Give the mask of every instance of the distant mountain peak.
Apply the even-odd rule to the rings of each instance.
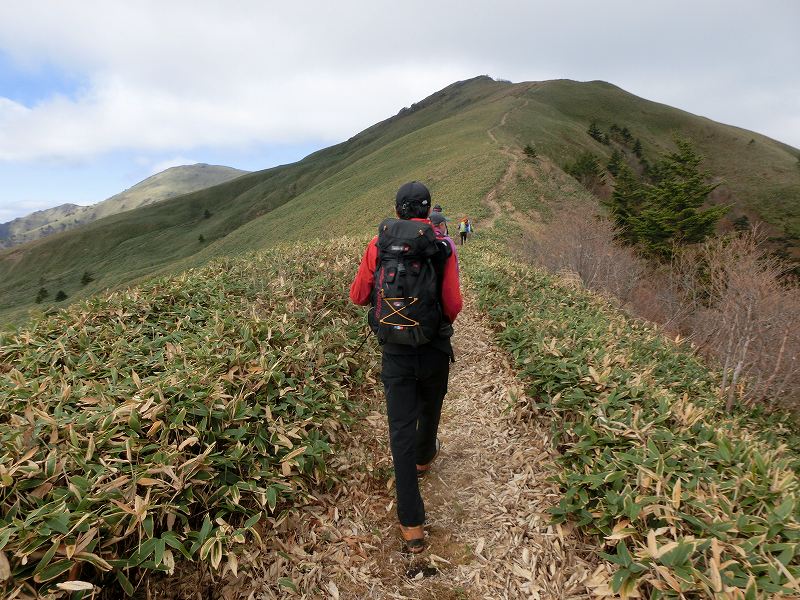
[[[110,215],[116,214],[216,185],[243,175],[249,172],[224,166],[197,163],[192,165],[181,165],[170,167],[143,180],[120,193],[96,204],[88,206],[81,206],[74,204],[64,204],[54,207],[40,210],[0,225],[0,248],[7,248],[38,239],[76,227]]]

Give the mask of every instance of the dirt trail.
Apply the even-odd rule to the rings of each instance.
[[[380,489],[381,500],[359,504],[370,506],[352,532],[355,537],[374,534],[361,552],[353,552],[352,575],[337,588],[340,598],[448,599],[563,599],[589,597],[583,584],[590,573],[590,566],[580,559],[579,540],[568,527],[551,527],[546,510],[561,497],[551,478],[559,469],[553,462],[547,422],[531,414],[516,422],[506,409],[513,400],[528,403],[504,352],[495,345],[486,318],[477,309],[467,290],[465,308],[458,320],[454,340],[457,361],[451,370],[449,391],[445,399],[440,434],[443,450],[432,472],[423,480],[421,491],[426,504],[428,547],[419,558],[403,552],[396,525],[393,490],[390,485]],[[503,189],[517,173],[534,176],[521,151],[500,146],[494,131],[505,124],[511,110],[487,134],[510,160],[502,177],[484,199],[493,214],[480,227],[492,227],[501,212],[516,214],[513,207],[501,202]],[[376,413],[369,419],[374,443],[386,461],[381,468],[390,466],[386,417]],[[530,219],[520,214],[518,220],[527,223]]]
[[[431,473],[423,480],[421,491],[426,504],[428,548],[419,558],[403,552],[396,525],[393,490],[390,485],[374,492],[371,501],[360,494],[349,507],[341,507],[341,519],[348,524],[349,536],[353,541],[338,560],[338,585],[334,584],[339,598],[450,599],[484,598],[501,599],[524,598],[559,599],[587,597],[582,582],[589,575],[589,566],[579,559],[578,542],[569,529],[549,525],[546,511],[560,496],[556,487],[548,480],[558,468],[552,463],[547,424],[533,417],[516,423],[505,411],[511,398],[525,399],[503,352],[494,344],[487,324],[468,294],[465,308],[458,320],[454,342],[457,359],[451,370],[450,388],[445,400],[439,436],[444,447]],[[375,413],[369,419],[374,444],[389,456],[385,416]],[[344,579],[340,568],[350,573]]]
[[[320,495],[317,503],[306,507],[295,516],[272,524],[279,536],[269,536],[268,548],[256,549],[243,562],[251,567],[208,596],[187,580],[177,598],[221,597],[227,600],[302,598],[398,600],[557,600],[590,598],[583,583],[591,574],[591,566],[580,557],[588,554],[569,526],[551,526],[547,511],[561,496],[551,479],[560,469],[553,461],[548,420],[529,411],[522,418],[506,410],[515,400],[521,406],[531,406],[504,353],[494,344],[486,316],[479,312],[468,290],[464,309],[458,319],[454,341],[457,362],[451,368],[449,390],[445,398],[439,433],[443,451],[420,486],[427,512],[427,549],[418,556],[407,553],[398,533],[385,409],[369,414],[331,465],[346,479],[336,496]],[[296,593],[280,585],[288,579]]]
[[[513,111],[522,109],[530,103],[528,98],[523,103],[504,113],[499,123],[488,129],[486,133],[493,143],[498,146],[497,150],[509,159],[508,165],[501,178],[483,198],[483,202],[490,210],[490,216],[477,224],[482,229],[490,228],[494,226],[497,219],[502,214],[514,219],[524,230],[530,233],[535,233],[535,224],[530,215],[520,213],[512,203],[501,200],[503,192],[513,178],[521,175],[532,178],[536,176],[530,165],[526,163],[524,153],[518,148],[502,145],[495,134],[496,130],[506,125],[507,118]]]

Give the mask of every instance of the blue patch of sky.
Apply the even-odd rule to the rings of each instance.
[[[23,66],[13,60],[8,54],[0,52],[0,96],[4,97],[28,107],[32,107],[55,95],[75,97],[87,86],[87,80],[77,74],[60,69],[51,64],[41,63]]]
[[[237,148],[197,148],[158,152],[118,151],[78,162],[45,164],[41,162],[0,162],[0,224],[33,212],[67,203],[86,205],[101,201],[130,187],[160,170],[159,165],[202,163],[227,166],[249,171],[259,170],[298,161],[305,156],[331,144],[325,141],[307,142],[292,144],[263,144]]]

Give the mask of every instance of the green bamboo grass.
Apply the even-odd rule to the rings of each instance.
[[[481,307],[493,318],[499,343],[509,351],[531,397],[540,398],[539,406],[517,406],[517,410],[533,419],[539,410],[553,419],[554,442],[560,451],[562,499],[551,511],[555,522],[573,521],[585,533],[596,535],[607,550],[601,555],[617,566],[609,587],[626,598],[638,592],[649,598],[772,598],[797,593],[800,576],[800,452],[785,445],[794,433],[774,420],[769,425],[754,418],[726,414],[717,399],[718,378],[681,346],[661,336],[652,326],[627,317],[610,303],[509,258],[499,243],[477,240],[462,253]]]
[[[148,571],[172,571],[176,560],[201,560],[216,568],[235,559],[240,547],[272,534],[269,525],[305,501],[310,492],[326,489],[334,482],[325,465],[338,435],[361,410],[358,393],[374,383],[375,354],[364,349],[357,364],[351,355],[364,333],[363,315],[349,303],[345,291],[364,243],[341,240],[324,244],[303,244],[240,258],[216,260],[207,267],[78,304],[0,339],[0,558],[10,562],[11,577],[0,583],[0,597],[20,587],[43,594],[67,579],[98,581],[112,571],[125,593],[133,594],[136,578]]]

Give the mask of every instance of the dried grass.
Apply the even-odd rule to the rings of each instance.
[[[550,220],[537,236],[525,240],[522,253],[553,273],[565,273],[567,278],[576,277],[589,289],[613,296],[628,303],[647,271],[646,264],[629,248],[618,245],[614,240],[614,229],[611,222],[597,213],[597,205],[589,202],[577,201],[568,204],[560,205]]]
[[[800,296],[797,284],[786,279],[787,265],[770,256],[765,249],[765,238],[756,229],[732,238],[718,238],[708,242],[682,260],[679,271],[690,284],[683,287],[684,304],[691,308],[689,327],[702,352],[722,369],[723,380],[721,392],[729,411],[737,401],[769,404],[800,410]]]

